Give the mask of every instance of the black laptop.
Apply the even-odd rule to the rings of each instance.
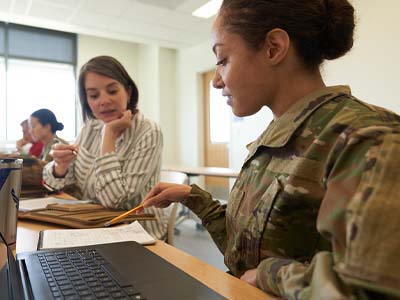
[[[0,299],[62,299],[66,300],[83,299],[110,299],[185,300],[208,300],[223,299],[223,297],[141,245],[134,242],[127,242],[80,247],[36,251],[17,254],[17,261],[1,235],[0,240]]]

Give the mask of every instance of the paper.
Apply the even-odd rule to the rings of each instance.
[[[109,228],[83,229],[52,230],[46,230],[42,232],[41,249],[59,248],[68,247],[86,246],[91,245],[129,241],[135,241],[141,244],[147,245],[148,244],[153,244],[157,241],[136,221],[128,225]]]
[[[25,212],[28,211],[39,209],[45,209],[48,204],[77,204],[90,203],[93,201],[89,200],[70,200],[52,197],[46,197],[44,198],[37,198],[33,199],[21,200],[19,204],[19,211]]]

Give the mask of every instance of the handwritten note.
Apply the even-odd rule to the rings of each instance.
[[[128,241],[135,241],[141,244],[153,244],[157,241],[148,233],[145,230],[137,221],[136,221],[128,225],[116,227],[108,228],[84,229],[49,230],[45,230],[41,234],[42,241],[41,245],[41,249],[73,247],[109,243]]]

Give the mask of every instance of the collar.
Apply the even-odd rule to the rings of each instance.
[[[247,145],[247,149],[249,150],[249,154],[246,160],[254,155],[257,150],[260,146],[264,146],[272,148],[276,148],[285,146],[293,134],[308,117],[323,104],[341,95],[351,95],[351,89],[347,86],[333,86],[331,87],[324,87],[313,92],[298,100],[280,117],[272,121],[264,132],[253,142]]]

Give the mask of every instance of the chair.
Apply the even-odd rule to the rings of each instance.
[[[161,172],[160,181],[169,183],[186,184],[188,183],[188,176],[184,173],[176,171],[168,171],[162,170]],[[170,207],[170,212],[168,222],[166,241],[168,244],[173,245],[174,232],[175,226],[176,217],[179,204],[180,203],[173,203]]]

